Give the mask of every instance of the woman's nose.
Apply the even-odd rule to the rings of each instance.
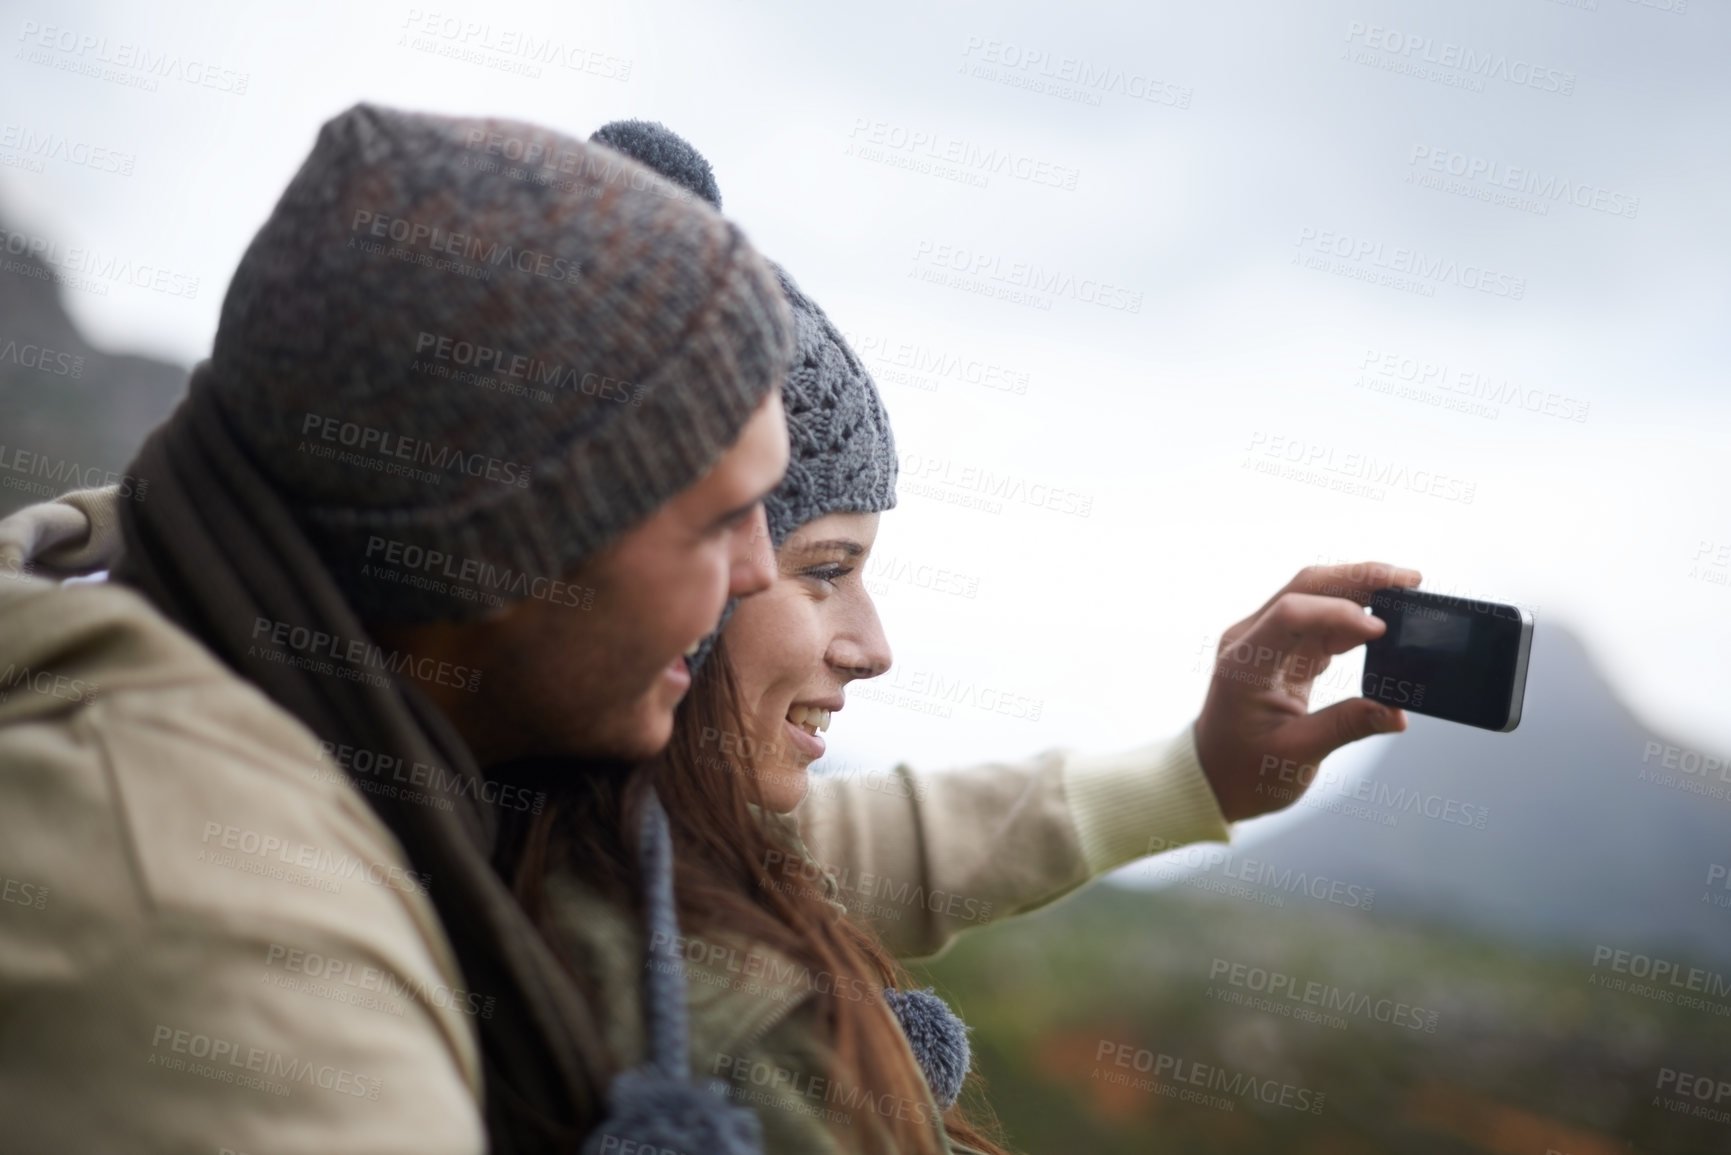
[[[860,610],[842,633],[833,642],[831,648],[831,664],[848,672],[854,679],[869,679],[882,675],[891,667],[893,659],[891,649],[875,607],[867,596]]]

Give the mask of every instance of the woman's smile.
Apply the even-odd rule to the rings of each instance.
[[[833,713],[843,708],[844,700],[838,697],[830,701],[819,703],[795,703],[787,709],[784,719],[784,725],[794,750],[806,756],[807,763],[822,756],[826,748],[826,741],[820,734],[828,729]]]

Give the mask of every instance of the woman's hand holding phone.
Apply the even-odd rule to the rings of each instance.
[[[1369,562],[1305,568],[1252,614],[1224,632],[1216,654],[1214,675],[1193,729],[1200,761],[1227,821],[1237,821],[1284,808],[1301,797],[1325,755],[1368,735],[1405,730],[1405,711],[1359,696],[1313,712],[1308,709],[1312,684],[1328,667],[1332,657],[1381,636],[1387,625],[1364,610],[1374,591],[1390,587],[1415,588],[1422,578],[1419,571]]]

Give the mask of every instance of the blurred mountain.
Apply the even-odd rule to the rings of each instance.
[[[1731,890],[1708,884],[1710,867],[1731,863],[1731,781],[1698,769],[1701,750],[1684,755],[1688,743],[1654,733],[1622,705],[1576,635],[1556,623],[1536,627],[1522,721],[1513,734],[1492,733],[1409,713],[1409,728],[1359,783],[1332,783],[1326,769],[1297,806],[1311,817],[1247,848],[1233,847],[1233,856],[1375,890],[1374,917],[1427,919],[1470,926],[1480,931],[1567,946],[1599,943],[1657,955],[1669,944],[1731,958],[1731,911],[1711,899],[1731,904]],[[1245,875],[1243,862],[1212,866],[1216,875]],[[1721,791],[1719,798],[1685,789],[1684,784]]]
[[[1535,633],[1522,725],[1501,735],[1409,714],[1409,727],[1360,780],[1323,773],[1296,805],[1298,820],[1263,837],[1180,848],[1125,868],[1123,882],[1170,879],[1157,893],[1095,885],[1028,915],[969,932],[944,956],[914,967],[915,982],[933,984],[973,1029],[973,1053],[1015,1149],[1022,1151],[1296,1153],[1307,1155],[1507,1155],[1731,1152],[1724,1114],[1697,1115],[1692,1101],[1667,1093],[1664,1072],[1724,1072],[1730,1005],[1721,985],[1690,1000],[1674,981],[1641,982],[1642,968],[1616,973],[1595,947],[1704,970],[1720,985],[1731,971],[1731,891],[1708,872],[1731,862],[1731,799],[1685,790],[1678,783],[1730,789],[1678,740],[1656,734],[1623,706],[1574,633],[1547,621]],[[1185,1103],[1186,1071],[1314,1090],[1327,1110],[1307,1115],[1240,1095]]]
[[[1576,636],[1561,624],[1541,621],[1536,629],[1522,725],[1512,734],[1496,734],[1409,714],[1410,728],[1359,783],[1337,783],[1327,769],[1297,805],[1309,818],[1249,846],[1240,844],[1192,881],[1244,883],[1289,907],[1321,906],[1302,891],[1282,892],[1280,879],[1322,880],[1376,893],[1372,916],[1455,923],[1483,932],[1571,947],[1589,942],[1657,954],[1666,944],[1731,956],[1731,911],[1703,896],[1731,903],[1731,889],[1708,894],[1709,867],[1731,863],[1731,771],[1691,774],[1664,766],[1669,751],[1687,750],[1687,743],[1655,734],[1623,706]],[[26,254],[0,263],[0,515],[73,486],[48,479],[122,472],[145,435],[171,412],[185,392],[187,368],[145,357],[109,354],[88,344],[68,315],[50,268]],[[1720,790],[1718,798],[1680,788],[1682,783]]]
[[[121,475],[147,433],[171,413],[186,389],[187,368],[146,357],[110,354],[94,347],[82,336],[63,306],[62,290],[49,268],[33,255],[8,256],[0,264],[0,515],[90,481],[101,485],[108,474]]]

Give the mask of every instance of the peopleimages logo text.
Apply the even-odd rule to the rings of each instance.
[[[449,444],[437,445],[430,441],[405,436],[375,427],[308,412],[303,416],[302,435],[338,444],[378,458],[395,458],[429,466],[438,471],[451,471],[488,479],[519,488],[528,488],[532,473],[527,466],[478,453],[468,453]]]
[[[533,385],[544,385],[597,397],[604,400],[641,405],[644,387],[594,371],[579,372],[575,367],[550,363],[533,356],[420,330],[414,348],[417,356],[428,355],[430,360],[448,362],[486,374],[498,374]]]
[[[1153,73],[1104,65],[1082,58],[1048,52],[993,38],[969,36],[963,50],[963,58],[980,66],[1005,69],[1009,76],[1020,74],[1028,78],[1074,85],[1078,93],[1092,97],[1087,103],[1099,105],[1102,92],[1186,110],[1191,104],[1193,89],[1160,79]]]
[[[130,258],[84,246],[63,246],[50,238],[0,228],[0,249],[6,256],[37,260],[49,268],[59,270],[63,280],[71,279],[76,288],[95,288],[106,294],[104,283],[123,284],[186,299],[196,298],[200,279],[166,267],[134,261]]]
[[[313,659],[328,658],[356,669],[380,669],[399,676],[413,676],[420,680],[472,691],[478,689],[482,673],[479,668],[464,666],[403,651],[386,649],[364,638],[348,638],[303,626],[256,616],[248,656],[259,656],[253,652],[267,647]]]
[[[1499,160],[1423,144],[1413,145],[1408,163],[1415,170],[1425,170],[1532,196],[1548,202],[1565,202],[1578,207],[1631,219],[1637,217],[1639,197],[1550,173],[1544,173],[1530,166],[1512,165]]]
[[[1035,292],[1071,298],[1081,302],[1131,313],[1139,313],[1143,302],[1143,293],[1023,262],[1006,262],[998,256],[965,247],[922,240],[917,243],[914,259],[916,264],[927,264]]]
[[[0,149],[17,152],[36,160],[56,160],[76,166],[123,176],[132,176],[136,162],[136,155],[96,145],[52,131],[40,131],[15,123],[6,123],[0,130]]]
[[[154,92],[157,79],[167,79],[237,95],[246,95],[250,74],[138,43],[119,41],[71,28],[54,25],[42,25],[33,20],[23,20],[17,39],[28,49],[46,50],[31,55],[32,63],[51,63],[54,58],[40,59],[50,52],[61,53],[61,59],[78,66],[70,70],[109,79],[121,79],[114,69],[135,71],[139,75],[122,82]],[[116,66],[105,71],[102,66]]]
[[[1300,249],[1337,257],[1429,281],[1452,283],[1463,288],[1518,301],[1524,298],[1526,279],[1479,265],[1423,252],[1414,248],[1385,246],[1381,240],[1303,226],[1295,243]]]
[[[955,137],[940,130],[908,126],[878,119],[856,117],[848,135],[853,147],[874,146],[894,154],[903,153],[920,158],[957,165],[970,172],[982,175],[1005,175],[1028,182],[1073,191],[1079,178],[1079,170],[1004,147],[987,148],[973,141]],[[878,159],[866,153],[860,153],[865,159]]]
[[[1498,80],[1565,96],[1573,95],[1576,77],[1574,73],[1543,66],[1503,53],[1479,50],[1454,42],[1351,20],[1346,31],[1346,42],[1381,53],[1455,71],[1480,80]]]
[[[549,253],[488,240],[471,234],[454,232],[434,224],[357,209],[351,225],[351,233],[392,241],[398,244],[497,267],[506,266],[521,272],[557,282],[576,282],[581,272],[579,261]]]

